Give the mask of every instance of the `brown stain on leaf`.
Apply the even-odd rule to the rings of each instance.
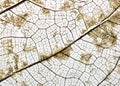
[[[89,28],[94,25],[95,25],[96,22],[95,19],[92,18],[86,21],[87,28]]]
[[[82,30],[82,34],[86,32],[87,30],[88,29],[92,26],[96,24],[98,22],[102,21],[105,17],[105,15],[103,11],[99,9],[96,9],[96,12],[94,13],[95,17],[92,17],[87,15],[83,13],[81,14],[83,15],[77,15],[79,16],[75,19],[78,21],[84,18],[85,23],[86,27],[87,28]]]
[[[13,73],[13,69],[14,68],[10,67],[6,70],[2,70],[4,69],[0,70],[0,80],[1,80],[6,77]]]
[[[76,21],[80,21],[82,19],[82,15],[79,14],[76,18]]]
[[[7,75],[8,75],[12,74],[14,70],[12,69],[14,68],[10,67],[6,70],[8,70]]]
[[[117,67],[117,73],[119,73],[120,75],[120,64],[118,64]]]
[[[88,62],[92,56],[92,54],[88,53],[84,54],[81,54],[81,58],[79,58],[83,61]]]
[[[39,56],[39,60],[44,60],[51,56],[51,53],[47,52],[43,53],[40,53]],[[50,59],[46,60],[49,61],[49,60]]]
[[[99,13],[97,20],[98,22],[104,19],[105,17],[105,13],[104,15],[103,11],[99,11],[98,13]]]
[[[26,67],[28,64],[28,63],[24,61],[20,62],[22,63],[22,68]]]
[[[25,81],[22,81],[21,84],[21,86],[28,86]]]
[[[118,11],[108,20],[112,22],[113,23],[109,23],[114,27],[118,24],[120,24],[120,11]],[[115,23],[116,23],[116,24],[115,25]]]
[[[71,13],[77,14],[78,12],[76,10],[72,10]]]
[[[0,8],[5,8],[9,7],[15,3],[11,0],[5,0],[1,3],[0,4]]]
[[[14,61],[15,65],[14,64],[14,69],[17,70],[19,69],[18,62],[19,64],[19,56],[17,54],[13,54]]]
[[[41,60],[45,60],[49,61],[49,57],[53,55],[55,56],[53,57],[60,60],[65,60],[69,58],[70,54],[70,51],[73,49],[70,47],[66,48],[65,50],[61,51],[62,49],[63,48],[59,47],[56,45],[54,48],[52,53],[47,52],[43,53],[40,53],[39,56],[40,61]],[[54,54],[55,54],[56,55],[54,55]]]
[[[13,52],[13,46],[14,48],[12,41],[12,39],[5,39],[1,41],[2,46],[7,53],[8,54],[14,53]]]
[[[86,26],[87,29],[96,24],[96,22],[97,22],[95,18],[87,15],[86,14],[82,14],[83,17],[85,22]]]
[[[109,20],[104,23],[92,31],[88,34],[91,38],[92,36],[93,42],[97,47],[99,52],[100,50],[100,52],[103,51],[104,48],[110,48],[116,45],[117,43],[117,38],[118,40],[117,33],[116,34],[113,28],[117,26],[120,22],[120,18],[119,14],[120,16],[120,11],[116,11],[109,19]],[[99,18],[99,19],[105,17],[105,16],[102,12]]]
[[[85,85],[91,86],[90,85],[93,83],[91,81],[87,80],[86,82],[85,80]]]
[[[110,4],[111,9],[112,8],[115,8],[119,6],[120,2],[120,0],[109,0]]]
[[[42,84],[38,83],[37,86],[44,86]]]
[[[28,44],[23,44],[23,50],[24,52],[28,52],[33,51],[34,53],[37,49],[37,47],[36,46],[26,45]]]
[[[88,30],[85,29],[83,29],[81,33],[83,34]]]
[[[46,8],[42,8],[42,13],[45,14],[49,14],[50,12],[50,10]]]
[[[92,14],[94,18],[96,21],[96,22],[100,22],[104,19],[105,19],[106,16],[104,12],[101,8],[97,7],[92,11]]]
[[[0,80],[2,80],[6,75],[4,71],[2,70],[0,70]]]
[[[67,1],[63,4],[64,5],[59,8],[62,10],[66,10],[74,6],[75,3],[73,2],[69,2]]]
[[[58,32],[56,30],[53,34],[54,39],[56,36],[57,34],[58,36]]]
[[[55,55],[55,59],[56,58],[60,60],[65,60],[69,58],[70,54],[70,52],[72,49],[73,48],[69,47],[59,53]],[[55,46],[55,52],[61,51],[60,50],[61,48],[57,46]]]
[[[108,24],[110,23],[104,23],[104,24],[90,32],[89,34],[88,34],[91,38],[92,36],[93,42],[98,48],[98,50],[101,50],[101,48],[110,48],[116,45],[117,43],[117,35],[113,29],[111,28],[106,27],[111,25]]]
[[[9,24],[9,23],[15,26],[20,28],[21,27],[25,25],[26,24],[26,20],[29,15],[29,13],[22,13],[24,14],[20,14],[16,16],[13,16],[13,15],[9,17],[8,17],[7,13],[3,18],[5,19],[0,19],[1,22],[5,25]]]
[[[11,59],[15,62],[10,62],[8,59],[7,64],[9,65],[14,64],[14,66],[12,67],[10,67],[6,70],[8,71],[7,75],[11,74],[14,70],[18,71],[16,70],[20,69],[20,65],[18,64],[22,64],[22,68],[27,66],[27,63],[23,61],[21,63],[20,60],[19,55],[13,51],[14,47],[15,44],[13,44],[12,39],[5,39],[1,41],[2,47],[5,48],[3,49],[7,51],[7,55],[11,57],[13,58]]]
[[[31,0],[34,2],[39,5],[44,5],[44,3],[40,0]]]

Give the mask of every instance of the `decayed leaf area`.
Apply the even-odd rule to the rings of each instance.
[[[14,64],[13,68],[12,66],[10,66],[6,69],[5,70],[6,71],[8,72],[4,72],[4,70],[1,70],[0,71],[0,79],[2,79],[6,77],[7,76],[8,76],[14,72],[20,70],[18,69],[23,68],[28,65],[27,64],[27,63],[23,61],[20,61],[19,55],[16,53],[15,53],[13,49],[14,49],[15,45],[14,43],[13,45],[12,39],[5,39],[1,41],[2,46],[4,49],[4,50],[9,58],[8,60],[7,63],[9,65]],[[11,62],[9,59],[11,59],[15,62]],[[20,64],[22,65],[19,65]]]
[[[118,11],[111,17],[109,18],[111,19],[109,19],[102,24],[97,27],[93,30],[88,33],[88,34],[93,40],[93,44],[95,44],[98,49],[98,51],[100,51],[106,48],[110,48],[116,45],[117,43],[117,38],[118,40],[117,35],[117,34],[113,28],[117,26],[117,22],[118,24],[120,21],[119,20],[119,16],[117,15],[120,15],[120,12]],[[86,26],[90,27],[97,22],[95,19],[91,18],[90,20],[86,20],[87,22],[86,21]],[[89,30],[85,29],[82,31],[83,34],[87,31]],[[102,18],[100,17],[102,16],[98,17],[98,19]],[[99,15],[103,15],[105,14],[101,14]]]
[[[1,3],[0,4],[0,8],[6,8],[14,4],[14,1],[12,0],[5,0]]]
[[[16,16],[11,15],[13,16],[9,17],[7,16],[9,15],[5,15],[3,18],[5,19],[0,19],[1,23],[6,26],[7,24],[11,24],[15,26],[20,28],[20,27],[25,25],[26,21],[26,18],[30,15],[27,13],[23,13],[25,14],[21,14]]]
[[[98,52],[100,52],[104,50],[104,49],[108,49],[114,47],[117,43],[118,38],[117,35],[116,31],[114,29],[120,22],[120,13],[119,11],[115,11],[110,17],[110,18],[103,23],[98,26],[92,30],[89,31],[90,26],[91,27],[99,21],[101,20],[101,21],[105,19],[108,16],[105,16],[103,12],[100,13],[97,20],[83,13],[80,13],[83,15],[78,15],[76,19],[78,22],[85,17],[86,19],[84,20],[87,28],[82,31],[82,34],[86,34],[90,37],[91,37],[93,41],[92,41],[94,45],[98,48]],[[17,65],[20,63],[19,55],[16,53],[15,53],[13,49],[15,45],[13,44],[12,39],[8,39],[6,40],[2,40],[1,44],[8,56],[12,56],[10,57],[14,60],[14,64],[15,63],[13,67],[9,67],[7,70],[7,72],[4,72],[4,70],[0,70],[0,80],[1,80],[22,68],[27,68],[27,63],[23,61],[21,62],[21,66]],[[54,57],[55,59],[62,60],[66,60],[70,58],[70,56],[72,49],[71,45],[74,44],[75,40],[72,41],[72,42],[65,46],[65,48],[61,47],[56,45],[53,49],[53,51],[51,52],[40,53],[39,58],[40,62],[43,61],[45,61],[51,59],[51,57]],[[17,27],[21,27],[25,25],[26,19],[29,15],[28,13],[24,13],[26,14],[21,14],[18,16],[13,16],[9,17],[6,15],[5,14],[4,19],[1,19],[0,22],[5,26],[10,23],[11,24]],[[82,57],[79,59],[85,61],[83,62],[88,62],[92,56],[92,54],[90,53],[85,53],[80,55]],[[65,10],[71,8],[72,5],[72,8],[75,4],[75,2],[71,3],[69,2],[65,2],[60,8],[60,9]],[[37,51],[37,47],[33,46],[34,47],[27,47],[27,46],[25,43],[23,51],[26,52],[34,51],[35,52]],[[11,3],[12,4],[14,3],[10,0],[6,0],[5,2],[4,0],[2,7],[9,7]],[[43,15],[48,14],[50,14],[50,11],[46,8],[42,8],[41,12],[42,10]],[[118,5],[119,0],[113,1],[115,0],[109,0],[113,3],[114,7],[118,7]],[[43,4],[43,2],[39,0],[33,0],[34,2],[39,4]],[[9,65],[12,62],[8,62]],[[24,81],[22,84],[26,85],[25,84]],[[119,68],[118,70],[119,73],[120,70]],[[118,69],[119,67],[119,65],[118,64]],[[116,8],[118,9],[120,8]],[[32,64],[31,66],[33,66]]]

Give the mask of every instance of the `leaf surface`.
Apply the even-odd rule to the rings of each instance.
[[[120,43],[120,0],[55,0],[1,0],[0,3],[0,63],[0,85],[3,86],[119,86],[120,82],[120,49],[119,51]]]

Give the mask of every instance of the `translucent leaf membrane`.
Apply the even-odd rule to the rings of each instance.
[[[4,0],[6,1],[1,0],[0,11],[0,71],[0,85],[3,86],[119,86],[120,82],[120,49],[119,51],[120,43],[120,16],[119,18],[120,12],[120,0],[55,0],[21,0],[23,1],[17,0]]]

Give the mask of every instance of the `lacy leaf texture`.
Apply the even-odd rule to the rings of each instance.
[[[0,0],[0,86],[120,86],[120,0]]]

